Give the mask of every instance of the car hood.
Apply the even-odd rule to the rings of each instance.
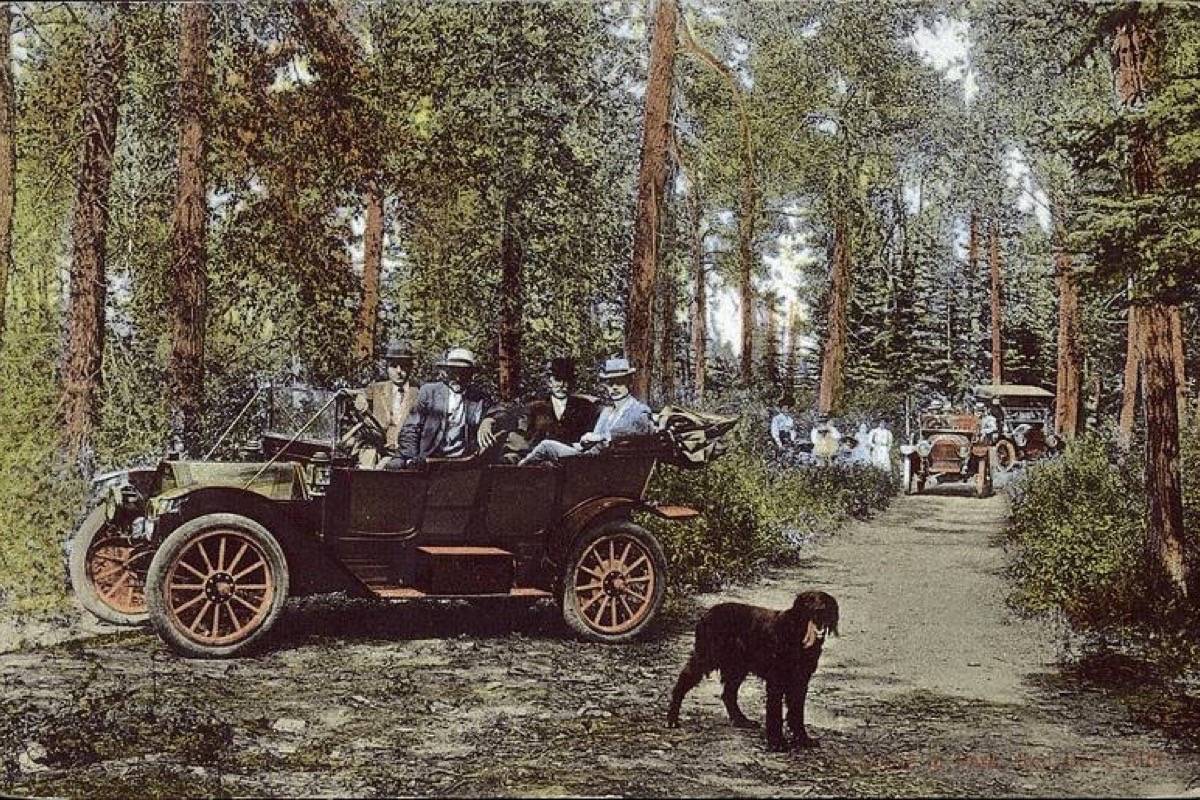
[[[164,484],[164,494],[183,494],[200,487],[228,487],[251,491],[269,498],[279,500],[291,499],[302,493],[302,482],[297,465],[291,462],[278,462],[267,465],[261,462],[228,462],[172,461],[164,463],[170,477]]]

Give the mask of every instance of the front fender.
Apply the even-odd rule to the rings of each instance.
[[[625,497],[597,497],[583,501],[568,511],[562,518],[561,524],[549,544],[548,552],[556,562],[561,562],[565,550],[586,530],[600,523],[630,518],[635,511],[645,511],[667,520],[682,521],[698,517],[700,512],[689,507],[674,505],[659,505],[638,499]]]

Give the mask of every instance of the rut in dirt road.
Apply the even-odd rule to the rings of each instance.
[[[0,793],[22,795],[116,796],[235,795],[551,795],[752,796],[1085,795],[1168,794],[1189,791],[1196,757],[1141,726],[1110,695],[1061,671],[1054,635],[1045,625],[1013,618],[1003,604],[1005,498],[978,500],[937,491],[899,499],[875,520],[853,523],[808,547],[804,562],[748,585],[678,603],[649,636],[628,645],[592,645],[570,638],[553,604],[529,607],[457,603],[394,606],[332,599],[296,604],[285,616],[271,647],[255,658],[197,662],[173,656],[156,637],[144,632],[97,638],[55,648],[0,655],[0,743]],[[678,730],[664,724],[669,692],[692,646],[692,626],[705,607],[731,599],[785,609],[800,589],[823,589],[839,599],[842,636],[827,642],[808,703],[809,733],[822,740],[821,749],[769,754],[761,730],[738,730],[728,723],[714,676],[687,696]],[[752,679],[743,686],[741,707],[755,720],[764,717],[762,683]]]

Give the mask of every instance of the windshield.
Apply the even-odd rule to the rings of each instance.
[[[275,386],[267,388],[267,432],[288,437],[299,435],[300,439],[332,441],[336,435],[336,422],[337,402],[332,402],[337,392],[297,385],[293,386]]]

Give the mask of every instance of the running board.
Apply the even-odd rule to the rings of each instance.
[[[428,593],[412,587],[371,587],[370,591],[378,597],[391,600],[401,600],[426,598],[435,599],[485,599],[508,598],[536,599],[553,597],[552,593],[540,589],[525,587],[516,587],[505,593],[471,594],[436,594]]]

